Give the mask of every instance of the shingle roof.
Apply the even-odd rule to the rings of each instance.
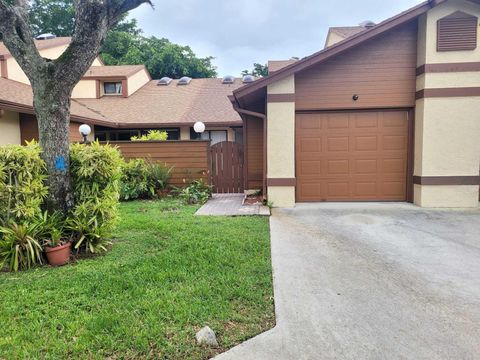
[[[8,109],[21,111],[29,113],[33,112],[33,96],[31,87],[26,84],[8,79],[0,78],[0,107]],[[71,101],[71,112],[72,118],[87,122],[107,123],[105,118],[100,114],[93,111],[78,103],[74,100]]]
[[[42,40],[34,40],[38,50],[41,50],[55,47],[68,44],[71,42],[71,37],[57,37],[57,38]],[[3,42],[0,42],[0,58],[10,57],[11,55],[9,51],[6,47]]]
[[[126,78],[140,71],[145,69],[145,65],[119,65],[115,66],[91,66],[84,76],[84,78],[92,78],[111,77]]]
[[[178,80],[174,80],[167,86],[157,86],[158,80],[151,81],[128,98],[108,96],[98,99],[72,99],[71,106],[72,119],[114,127],[146,127],[170,125],[171,126],[190,125],[197,121],[202,121],[211,126],[241,125],[241,118],[232,107],[227,95],[231,95],[233,90],[243,85],[240,78],[232,84],[222,84],[221,79],[209,79],[193,79],[189,85],[177,85]],[[30,86],[16,81],[0,78],[0,107],[27,113],[33,112],[32,99],[32,91]]]
[[[110,96],[106,96],[99,99],[75,99],[78,103],[100,114],[115,126],[125,127],[132,126],[146,127],[157,125],[171,125],[192,124],[197,121],[202,121],[208,125],[232,125],[241,124],[241,118],[232,107],[227,95],[231,95],[233,90],[243,85],[241,79],[237,79],[233,84],[222,84],[222,79],[212,78],[194,79],[188,85],[178,85],[178,80],[174,80],[167,86],[157,86],[158,80],[152,80],[128,98]]]

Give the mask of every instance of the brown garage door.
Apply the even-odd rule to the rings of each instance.
[[[297,186],[296,193],[297,201],[405,201],[407,192],[408,126],[408,111],[380,111],[358,112],[339,112],[304,114],[296,114],[296,170]]]

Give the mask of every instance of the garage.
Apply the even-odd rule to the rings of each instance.
[[[409,111],[343,111],[341,112],[326,112],[300,113],[296,115],[295,130],[296,202],[323,201],[406,201],[409,194],[407,181],[409,150]]]

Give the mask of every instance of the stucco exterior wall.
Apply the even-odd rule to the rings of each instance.
[[[72,98],[96,98],[96,80],[79,80],[81,81],[77,84],[73,90],[72,94]]]
[[[21,82],[26,84],[30,84],[29,80],[21,68],[13,57],[9,57],[6,61],[8,76],[9,79]],[[56,59],[67,49],[68,45],[63,45],[55,47],[41,50],[40,51],[40,56],[50,59]],[[92,64],[94,66],[101,66],[103,65],[97,57]]]
[[[15,112],[8,111],[4,111],[0,118],[0,145],[15,144],[21,144],[21,136],[20,129],[19,114]]]
[[[330,31],[329,32],[326,39],[325,47],[328,47],[341,41],[345,39],[345,38],[342,37],[334,32]]]
[[[190,140],[190,127],[181,127],[180,130],[180,140]]]
[[[480,151],[480,115],[479,110],[480,96],[460,96],[430,97],[426,96],[416,101],[415,123],[415,158],[414,175],[422,177],[462,177],[479,175]],[[437,21],[459,10],[480,17],[480,6],[466,1],[453,0],[435,7],[419,20],[418,49],[418,65],[478,62],[480,58],[480,45],[474,51],[459,51],[437,52]],[[414,202],[418,205],[426,207],[478,207],[479,185],[418,185],[414,186]],[[480,72],[458,72],[432,73],[428,72],[417,77],[416,91],[427,89],[447,89],[480,87]]]
[[[290,102],[267,102],[267,179],[295,179],[295,101]],[[269,201],[273,202],[273,206],[284,207],[292,207],[295,203],[295,186],[273,186],[269,185],[267,188],[267,194]],[[267,95],[276,94],[295,94],[295,83],[294,76],[290,76],[275,83],[267,87]]]
[[[146,71],[147,70],[142,70],[129,77],[128,80],[128,96],[132,95],[134,93],[148,82],[149,82],[150,79]]]

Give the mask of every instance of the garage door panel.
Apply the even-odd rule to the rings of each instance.
[[[406,199],[406,189],[408,142],[408,120],[407,113],[403,111],[369,112],[350,112],[303,114],[298,114],[296,124],[296,155],[297,201],[402,201]]]

